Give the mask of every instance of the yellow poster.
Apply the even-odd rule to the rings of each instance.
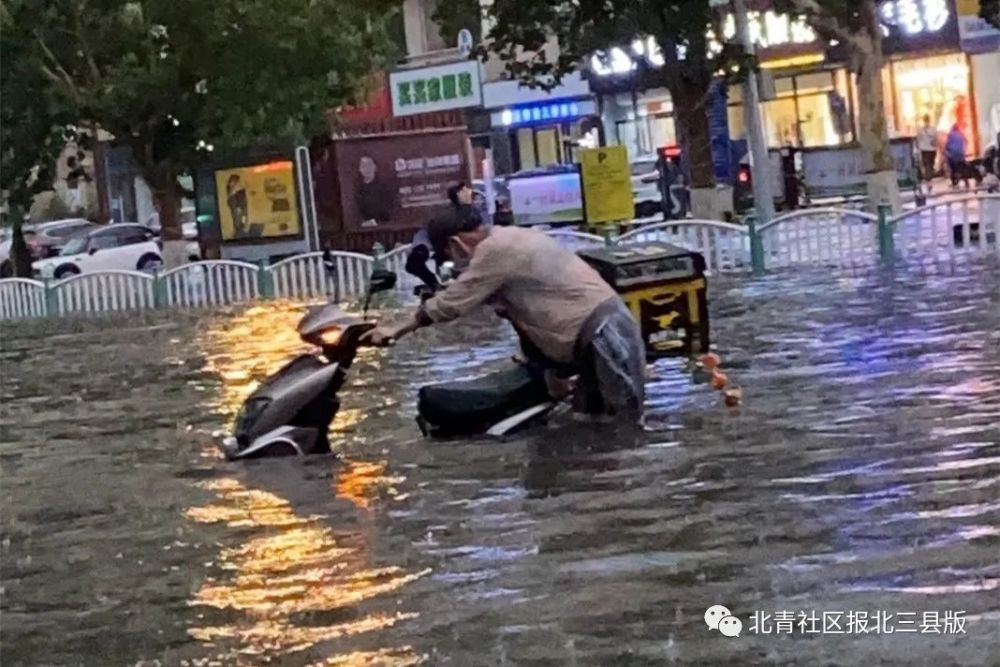
[[[224,241],[292,236],[299,234],[300,230],[293,165],[293,161],[277,161],[263,164],[219,170],[215,173],[221,236]]]
[[[627,151],[624,146],[611,146],[581,151],[581,176],[585,206],[585,217],[589,225],[611,222],[631,220],[634,216],[634,203],[631,179],[631,174]]]

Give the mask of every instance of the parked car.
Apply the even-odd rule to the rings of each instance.
[[[636,159],[630,165],[635,214],[636,218],[645,218],[660,214],[663,210],[662,195],[659,182],[660,176],[657,166],[657,156],[649,156]]]
[[[160,246],[153,231],[139,224],[116,224],[76,237],[67,244],[58,256],[33,262],[35,277],[59,279],[82,273],[110,270],[129,270],[152,271],[163,265]]]
[[[58,255],[61,250],[73,237],[99,227],[95,224],[85,219],[66,219],[42,223],[25,225],[22,229],[25,239],[31,253],[32,261]],[[6,230],[0,245],[0,277],[8,277],[13,275],[13,266],[10,260],[10,252],[12,243],[11,232]]]
[[[186,257],[189,262],[199,261],[201,258],[201,253],[200,246],[198,242],[198,229],[197,222],[193,221],[182,222],[182,239],[186,242],[185,247]],[[159,227],[152,227],[148,224],[140,225],[151,231],[158,240],[162,231]],[[129,222],[113,222],[112,225],[139,225],[139,223]]]

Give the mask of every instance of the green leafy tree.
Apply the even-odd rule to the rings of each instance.
[[[558,0],[496,0],[484,9],[491,28],[485,38],[482,55],[492,51],[504,61],[510,74],[530,85],[555,85],[562,76],[580,67],[591,54],[614,45],[629,45],[638,36],[650,36],[655,39],[664,58],[661,74],[672,97],[676,125],[688,159],[692,187],[709,188],[715,185],[707,107],[709,87],[722,62],[710,49],[709,27],[719,18],[707,0],[580,0],[573,2]],[[547,48],[553,39],[558,43],[558,56],[553,58]],[[444,7],[439,7],[438,14],[448,14]],[[469,0],[449,0],[460,5]]]
[[[22,232],[22,224],[36,194],[50,189],[56,172],[56,161],[68,138],[70,117],[61,112],[51,99],[46,81],[31,57],[31,45],[24,32],[16,29],[5,3],[0,9],[0,61],[3,65],[0,80],[0,186],[13,229],[9,263],[0,267],[0,273],[27,277],[31,275],[31,259]]]
[[[162,226],[166,264],[183,262],[179,209],[184,191],[177,178],[188,172],[212,150],[283,147],[324,130],[324,111],[353,100],[363,78],[383,63],[391,50],[387,26],[398,6],[389,0],[214,0],[207,2],[179,2],[175,0],[2,0],[16,27],[31,36],[31,55],[48,84],[53,100],[81,123],[93,123],[130,147],[134,160],[151,189]]]
[[[848,69],[857,77],[858,93],[858,137],[863,155],[863,162],[868,180],[868,197],[873,206],[885,200],[897,211],[901,206],[897,178],[890,149],[882,74],[886,61],[883,49],[883,30],[877,0],[778,0],[778,9],[802,14],[820,37],[830,42],[839,42],[847,55]]]

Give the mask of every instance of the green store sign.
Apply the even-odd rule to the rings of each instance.
[[[464,62],[415,70],[395,72],[391,74],[393,115],[400,116],[481,105],[481,89],[478,63],[474,61]]]

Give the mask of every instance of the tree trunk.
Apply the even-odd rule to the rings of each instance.
[[[181,202],[181,196],[177,183],[176,175],[170,169],[154,175],[149,181],[153,186],[153,196],[160,223],[160,230],[163,252],[163,262],[166,269],[174,268],[187,262],[186,244],[183,238],[182,224],[179,217]]]
[[[702,86],[682,77],[678,77],[671,91],[678,134],[688,168],[691,211],[696,218],[712,220],[726,220],[732,217],[733,202],[731,187],[716,187],[712,150],[711,133],[708,115],[708,92],[712,77],[708,75],[705,80],[707,85]]]
[[[23,225],[24,211],[19,207],[11,205],[12,233],[10,255],[10,265],[14,276],[28,278],[33,277],[32,258],[23,234]]]
[[[678,133],[689,171],[691,187],[698,188],[714,187],[715,183],[711,146],[711,136],[707,108],[708,87],[702,88],[681,78],[671,94]]]
[[[882,74],[884,60],[880,25],[877,16],[877,8],[872,0],[867,0],[866,5],[868,20],[867,41],[871,46],[855,51],[852,58],[858,85],[859,129],[859,141],[862,152],[870,207],[874,209],[882,202],[890,203],[894,212],[900,212],[901,203],[896,172],[890,148]]]

